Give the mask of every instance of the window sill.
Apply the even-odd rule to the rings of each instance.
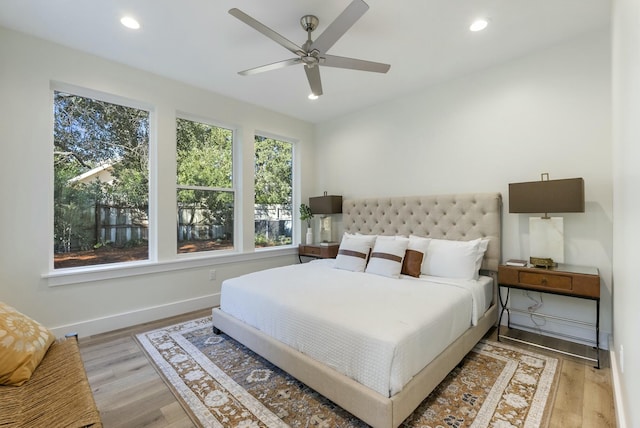
[[[177,259],[166,261],[147,261],[123,263],[116,263],[107,265],[78,268],[59,269],[42,275],[41,277],[46,280],[48,286],[53,287],[74,284],[149,274],[219,265],[244,261],[264,259],[297,254],[297,247],[288,246],[283,248],[260,249],[250,253],[227,253],[223,255],[214,255],[192,256],[186,257],[179,255]]]

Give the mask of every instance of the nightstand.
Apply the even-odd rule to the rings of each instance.
[[[339,246],[338,242],[334,244],[327,245],[313,244],[299,245],[299,253],[298,251],[299,260],[302,264],[301,256],[308,257],[319,259],[326,258],[336,258],[338,253]]]
[[[502,338],[517,341],[542,348],[549,349],[565,354],[597,363],[596,369],[600,367],[599,332],[600,304],[600,279],[598,269],[594,267],[560,264],[552,268],[520,267],[500,265],[498,272],[499,295],[502,308],[500,313],[498,327],[500,329],[503,314],[507,312],[507,327],[510,328],[510,312],[517,312],[530,314],[530,312],[508,308],[510,290],[513,288],[517,289],[562,295],[577,298],[591,300],[595,302],[596,319],[595,323],[586,323],[582,321],[536,313],[537,316],[551,318],[590,326],[595,329],[595,341],[596,358],[590,358],[514,338],[506,335],[501,335],[498,330],[498,342]],[[506,296],[503,301],[502,289],[506,288]]]

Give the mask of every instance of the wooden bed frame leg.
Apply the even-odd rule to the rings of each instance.
[[[215,335],[219,335],[223,332],[221,330],[214,326],[213,327],[213,332]]]

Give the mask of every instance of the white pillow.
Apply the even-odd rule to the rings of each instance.
[[[481,262],[484,251],[479,251],[481,239],[469,241],[459,241],[436,239],[432,239],[428,247],[426,260],[423,264],[423,274],[433,276],[453,278],[477,279],[479,269],[477,267],[479,257]]]
[[[365,272],[395,278],[399,278],[405,253],[409,242],[408,238],[397,237],[392,239],[381,238],[379,236],[376,241],[367,266]]]
[[[370,251],[374,244],[376,239],[374,236],[361,235],[357,236],[345,233],[341,242],[336,259],[335,268],[358,272],[364,272],[366,267]]]
[[[478,250],[478,252],[476,260],[476,271],[475,269],[476,274],[474,279],[478,280],[479,276],[479,270],[481,269],[484,256],[489,244],[489,238],[482,238],[479,245]]]
[[[401,236],[391,235],[374,235],[376,236],[376,240],[390,240],[392,241],[396,239],[406,239]]]
[[[372,237],[376,239],[380,239],[393,240],[397,238],[402,239],[402,238],[407,238],[400,235],[372,235],[357,233],[355,235],[351,234],[349,234],[345,232],[345,235],[352,237],[366,238],[370,238]]]

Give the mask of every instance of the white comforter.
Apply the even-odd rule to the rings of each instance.
[[[483,277],[478,281],[405,277],[394,279],[372,274],[351,272],[332,268],[334,260],[319,260],[314,262],[266,270],[227,280],[222,283],[221,309],[225,312],[346,375],[385,396],[391,396],[400,391],[407,382],[475,322],[486,309],[491,294],[486,292],[490,278]]]

